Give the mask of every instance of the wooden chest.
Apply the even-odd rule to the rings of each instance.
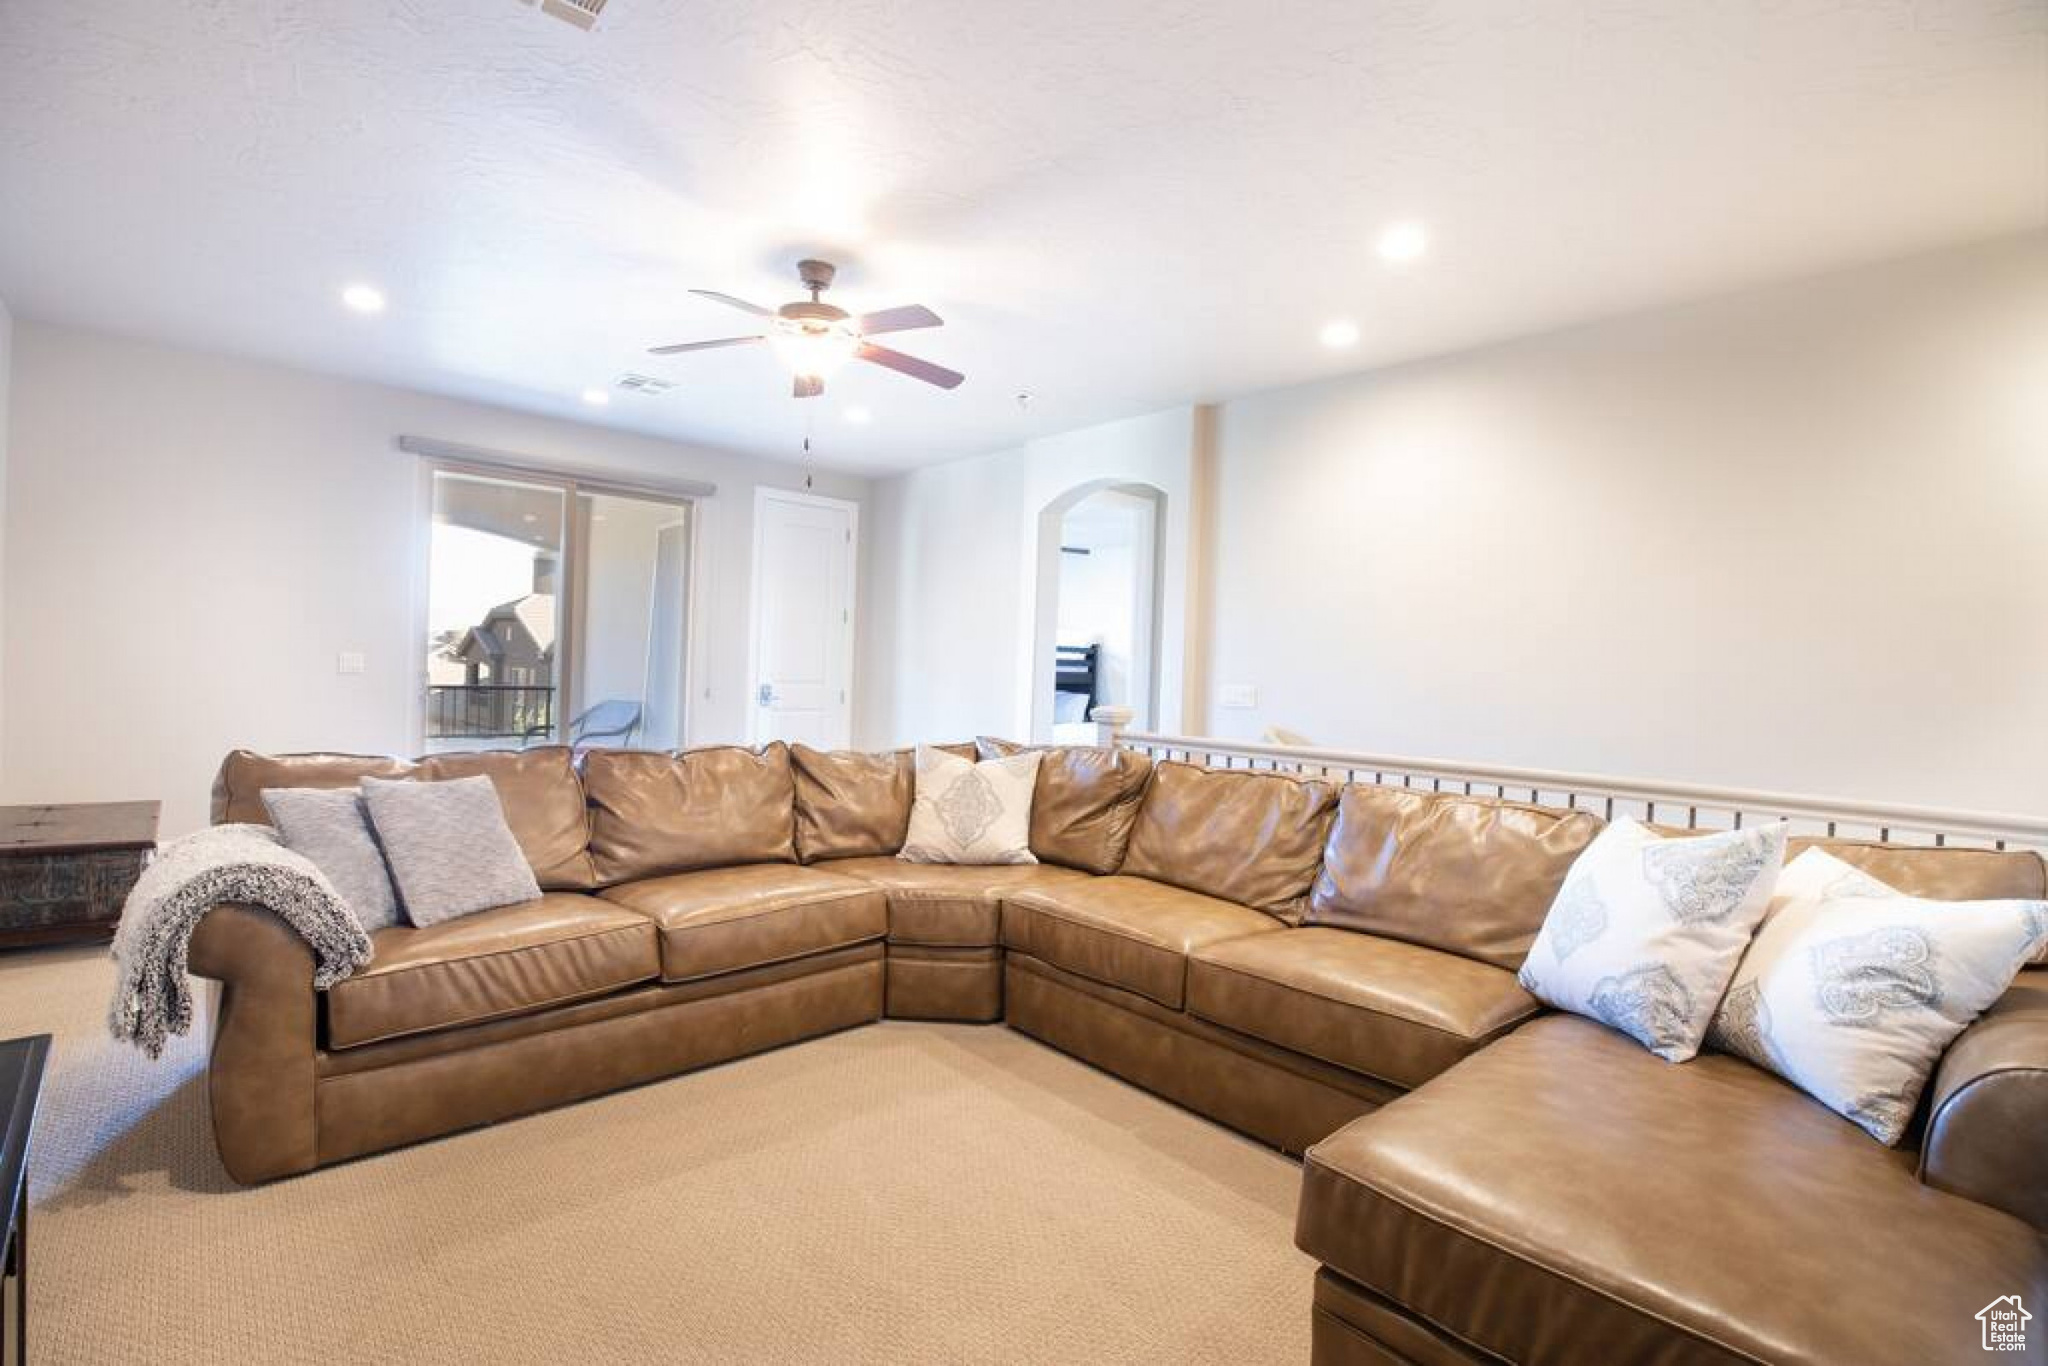
[[[110,938],[126,898],[154,850],[160,806],[156,801],[0,807],[0,947],[67,940]]]

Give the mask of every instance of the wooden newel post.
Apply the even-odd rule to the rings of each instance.
[[[1096,723],[1098,735],[1098,744],[1104,747],[1116,747],[1123,733],[1136,717],[1133,708],[1115,705],[1098,705],[1090,713],[1090,719]]]

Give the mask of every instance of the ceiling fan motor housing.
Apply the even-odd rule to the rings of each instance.
[[[815,259],[805,259],[798,262],[798,272],[804,288],[816,292],[829,288],[833,282],[836,274],[836,267],[831,263]]]
[[[813,300],[785,304],[778,309],[778,314],[781,318],[796,322],[828,324],[842,322],[850,316],[847,311],[836,306]]]

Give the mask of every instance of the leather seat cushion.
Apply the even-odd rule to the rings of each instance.
[[[659,933],[662,979],[677,983],[793,959],[883,938],[887,929],[886,902],[882,892],[858,879],[797,864],[769,863],[682,873],[609,887],[599,895],[653,921]]]
[[[484,911],[427,927],[393,926],[374,933],[372,963],[325,991],[328,1047],[339,1049],[537,1011],[654,979],[660,970],[654,928],[645,917],[587,895],[556,892],[534,901]]]
[[[1001,944],[1000,905],[1003,897],[1036,888],[1053,887],[1084,880],[1087,874],[1054,865],[951,865],[907,863],[891,857],[838,860],[820,866],[827,870],[858,879],[882,890],[888,902],[888,941],[894,944],[961,947],[991,947]]]
[[[1246,935],[1277,934],[1284,928],[1280,920],[1238,904],[1142,878],[1115,876],[1084,879],[1005,898],[1001,915],[1004,945],[1085,978],[1132,991],[1176,1010],[1184,1004],[1188,954],[1199,947]]]
[[[1189,960],[1187,1010],[1214,1023],[1403,1087],[1416,1087],[1537,1013],[1539,1006],[1508,971],[1442,951],[1337,929],[1311,927],[1224,941],[1196,949]]]
[[[2048,1293],[2048,1251],[2022,1220],[1919,1183],[1911,1153],[1888,1149],[1776,1078],[1724,1054],[1670,1066],[1619,1034],[1577,1017],[1550,1015],[1527,1024],[1423,1087],[1319,1142],[1306,1157],[1296,1243],[1332,1269],[1467,1343],[1516,1362],[1900,1362],[1956,1359],[1977,1349],[1976,1313],[1998,1295]]]

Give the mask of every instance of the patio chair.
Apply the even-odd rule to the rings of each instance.
[[[621,747],[630,747],[631,737],[641,727],[642,707],[639,702],[626,699],[611,699],[597,703],[580,713],[570,721],[565,739],[570,746],[577,748],[587,747],[601,741],[616,739]],[[545,737],[549,729],[546,725],[528,728],[523,738],[523,743],[529,743],[537,736]]]

